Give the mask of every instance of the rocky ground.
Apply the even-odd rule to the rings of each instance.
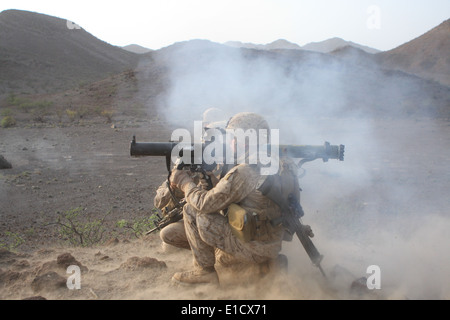
[[[157,157],[133,158],[129,156],[129,144],[133,135],[137,135],[139,141],[167,141],[173,128],[160,121],[143,118],[139,120],[124,116],[115,118],[112,123],[105,123],[104,119],[92,119],[63,125],[48,123],[19,125],[9,128],[0,128],[0,154],[12,164],[12,169],[0,170],[0,299],[44,298],[49,299],[343,299],[349,298],[374,299],[450,299],[448,252],[450,241],[447,229],[450,225],[448,192],[449,188],[450,126],[446,121],[428,120],[390,120],[318,119],[301,123],[298,127],[303,129],[301,144],[322,144],[323,140],[346,145],[346,158],[344,162],[318,160],[305,166],[307,173],[302,180],[302,201],[306,214],[304,221],[312,226],[316,236],[313,241],[324,256],[323,267],[330,276],[339,264],[354,274],[342,273],[327,283],[310,263],[299,242],[286,243],[283,250],[290,260],[288,272],[264,277],[257,282],[248,270],[238,277],[223,271],[220,275],[223,284],[220,289],[206,286],[195,288],[176,287],[169,281],[174,272],[191,268],[192,259],[189,251],[163,247],[157,234],[136,238],[134,232],[116,225],[119,220],[139,221],[152,214],[154,192],[166,177],[165,160]],[[68,243],[71,236],[61,232],[57,220],[69,212],[78,212],[83,222],[105,220],[101,223],[105,228],[101,241],[85,247]],[[379,265],[382,271],[382,289],[356,296],[350,290],[351,281],[366,274],[367,266]],[[81,290],[67,288],[68,265],[79,265],[81,273]]]

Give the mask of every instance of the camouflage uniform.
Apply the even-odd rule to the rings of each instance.
[[[160,231],[160,237],[163,242],[174,246],[179,248],[190,249],[189,245],[184,228],[184,223],[182,219],[165,227]],[[165,208],[169,211],[173,209],[176,205],[168,187],[168,182],[166,181],[156,190],[156,195],[154,199],[154,207],[161,209]],[[173,191],[174,195],[177,200],[184,198],[184,193],[176,187]]]
[[[172,279],[177,282],[194,284],[203,283],[213,283],[218,281],[218,277],[214,267],[216,263],[222,264],[236,263],[259,264],[276,258],[281,250],[284,231],[282,226],[273,227],[270,221],[281,216],[281,211],[277,205],[258,191],[257,187],[262,178],[259,165],[252,165],[245,163],[234,166],[216,185],[213,189],[207,191],[196,185],[189,176],[178,170],[172,171],[171,184],[180,188],[185,194],[186,205],[183,210],[183,217],[187,238],[193,253],[195,270],[175,273]],[[269,129],[267,122],[259,115],[252,113],[240,113],[231,118],[226,129]],[[240,205],[239,210],[245,209],[245,214],[239,217],[246,217],[241,222],[248,218],[251,233],[251,237],[239,237],[239,233],[231,227],[229,219],[224,213],[231,205]],[[241,142],[233,139],[234,149],[244,147]],[[248,160],[255,155],[245,151],[245,159]]]
[[[241,164],[230,170],[224,178],[220,180],[216,187],[209,191],[205,191],[192,183],[184,187],[187,203],[184,208],[183,215],[187,237],[191,247],[196,265],[202,268],[213,267],[216,261],[215,254],[216,248],[228,254],[222,256],[229,260],[231,255],[236,262],[253,263],[261,263],[277,257],[281,247],[283,232],[282,228],[272,228],[270,220],[280,216],[281,212],[277,205],[257,191],[256,187],[260,179],[259,168],[245,164]],[[256,213],[258,218],[256,234],[252,241],[244,242],[235,237],[232,233],[231,228],[226,217],[219,212],[233,203],[238,204],[249,212]],[[217,261],[221,264],[226,261]]]
[[[205,110],[202,116],[202,118],[203,126],[207,128],[225,128],[226,126],[226,122],[228,122],[224,119],[228,119],[225,112],[223,110],[216,108],[210,108],[206,110]]]
[[[160,237],[163,242],[170,245],[180,248],[186,249],[190,249],[189,243],[186,234],[183,220],[181,220],[170,224],[163,228],[160,232]],[[164,207],[168,212],[175,208],[176,204],[170,192],[167,180],[157,189],[154,201],[154,206],[162,210]],[[177,188],[173,188],[173,195],[178,202],[185,197],[184,192]],[[191,174],[194,182],[202,188],[206,188],[202,183],[197,174]]]
[[[161,240],[165,243],[181,248],[190,249],[190,247],[186,235],[183,220],[171,224],[162,229],[160,233]],[[227,121],[221,120],[226,118],[225,114],[221,109],[215,108],[209,108],[203,112],[203,121],[205,128],[225,128]],[[154,201],[154,206],[162,210],[165,206],[168,211],[173,209],[176,205],[168,187],[168,182],[166,181],[157,189]],[[173,190],[175,198],[178,201],[184,198],[184,193],[176,187]],[[199,177],[195,174],[190,176],[192,176],[196,184],[201,183],[206,190],[206,182],[199,179]],[[217,167],[213,174],[217,176],[220,175],[221,168]]]

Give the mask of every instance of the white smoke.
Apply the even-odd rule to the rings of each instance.
[[[342,265],[357,276],[367,276],[366,269],[369,265],[378,265],[382,273],[382,292],[385,298],[442,299],[449,298],[450,242],[448,230],[450,219],[448,215],[448,171],[444,165],[450,158],[449,126],[421,117],[431,115],[425,109],[412,118],[403,118],[405,114],[412,115],[416,110],[410,101],[429,101],[429,93],[421,88],[417,79],[383,71],[374,66],[356,66],[327,55],[297,51],[269,52],[235,49],[200,40],[186,43],[179,43],[155,53],[154,59],[167,66],[168,89],[159,98],[159,110],[172,125],[189,129],[194,120],[199,120],[203,111],[211,107],[221,108],[231,115],[241,111],[253,111],[265,116],[272,128],[280,130],[280,143],[321,145],[327,140],[333,145],[345,144],[345,161],[330,160],[324,164],[320,159],[305,164],[306,174],[300,181],[302,191],[302,203],[306,213],[304,222],[311,225],[316,235],[314,241],[324,257],[324,267],[329,272],[334,264]],[[311,267],[300,243],[295,238],[293,244],[287,244],[285,250],[292,262],[294,274],[305,274],[294,267],[305,268]]]

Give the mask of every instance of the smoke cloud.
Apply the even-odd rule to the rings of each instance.
[[[368,276],[366,270],[369,265],[378,265],[381,271],[382,297],[396,299],[449,299],[450,257],[450,237],[447,231],[450,226],[448,187],[449,176],[445,164],[450,158],[450,133],[447,123],[431,119],[438,107],[433,105],[432,90],[418,78],[380,69],[373,60],[356,63],[357,58],[339,59],[329,55],[300,51],[261,51],[232,48],[205,41],[198,40],[173,45],[158,51],[152,58],[166,66],[166,90],[158,98],[158,110],[175,127],[190,128],[206,109],[212,107],[220,108],[230,115],[243,111],[256,112],[266,117],[271,127],[280,130],[280,143],[322,145],[325,141],[346,146],[344,163],[334,160],[324,163],[320,159],[307,163],[298,172],[307,174],[299,180],[302,188],[302,204],[305,210],[304,223],[311,225],[316,235],[313,240],[324,257],[323,264],[326,272],[331,272],[335,264],[340,265],[357,277]],[[283,250],[290,260],[290,271],[293,276],[320,274],[312,267],[300,243],[295,238],[292,243],[286,243]],[[317,290],[316,285],[310,284],[310,290]]]
[[[159,96],[158,108],[170,121],[200,119],[203,111],[210,107],[219,107],[231,115],[242,110],[260,112],[267,116],[269,120],[288,119],[292,117],[344,117],[379,116],[388,117],[409,115],[434,116],[441,105],[437,98],[443,95],[439,87],[433,87],[430,83],[403,73],[384,70],[380,68],[375,57],[358,57],[356,53],[351,52],[345,57],[334,56],[314,52],[294,50],[284,50],[268,51],[229,47],[204,40],[194,40],[175,44],[157,51],[152,56],[152,62],[164,68],[166,87],[163,95]]]

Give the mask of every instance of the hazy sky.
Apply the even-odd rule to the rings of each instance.
[[[450,18],[450,0],[220,0],[149,0],[145,1],[131,0],[88,1],[84,0],[61,1],[41,0],[0,0],[0,11],[8,9],[20,9],[52,15],[75,22],[94,36],[111,44],[121,46],[134,43],[153,49],[158,49],[180,41],[195,39],[206,39],[221,43],[231,40],[264,44],[280,39],[284,39],[302,45],[335,37],[369,46],[381,50],[389,50],[417,37]]]

